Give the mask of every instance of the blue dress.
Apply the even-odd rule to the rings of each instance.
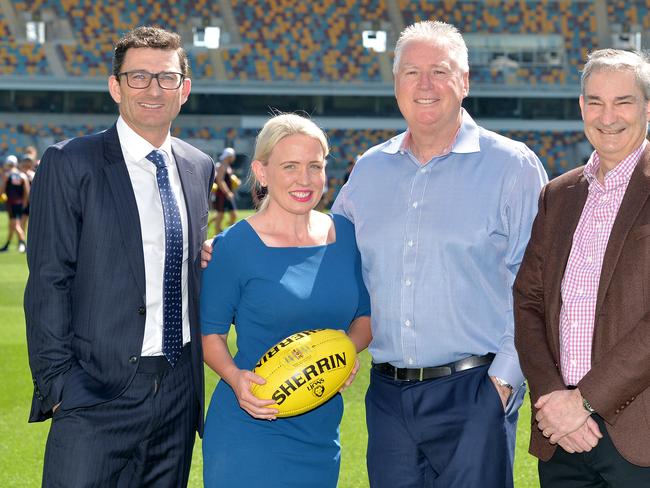
[[[247,221],[241,221],[215,238],[213,259],[204,272],[200,302],[202,334],[225,334],[235,322],[238,352],[233,359],[239,368],[253,370],[257,361],[266,350],[287,336],[305,329],[322,328],[347,329],[352,320],[370,312],[369,297],[362,280],[360,258],[355,239],[353,226],[345,217],[335,215],[336,242],[327,245],[307,247],[267,247]],[[332,488],[337,485],[340,460],[339,425],[344,410],[340,393],[319,407],[302,415],[272,421],[255,419],[242,410],[231,387],[224,381],[219,381],[207,413],[203,443],[204,483],[206,487],[285,488],[295,487]]]

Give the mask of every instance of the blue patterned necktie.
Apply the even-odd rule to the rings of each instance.
[[[165,254],[163,284],[163,353],[172,367],[176,364],[182,349],[182,282],[183,238],[180,210],[170,185],[167,166],[164,153],[158,150],[153,150],[145,157],[157,166],[156,175],[163,211],[165,230]]]

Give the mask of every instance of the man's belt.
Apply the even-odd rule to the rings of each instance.
[[[443,365],[434,367],[418,368],[413,369],[409,368],[397,368],[389,363],[385,363],[373,364],[373,368],[380,373],[391,377],[395,380],[404,381],[423,381],[452,375],[452,374],[489,364],[493,361],[495,354],[490,353],[482,356],[470,356],[461,360]]]

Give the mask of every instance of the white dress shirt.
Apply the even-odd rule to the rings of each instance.
[[[162,355],[163,333],[163,278],[165,254],[165,230],[162,206],[156,176],[156,166],[145,157],[154,149],[162,150],[166,154],[170,184],[178,205],[182,222],[183,238],[182,289],[182,314],[183,344],[190,342],[190,335],[188,311],[188,227],[186,207],[178,170],[171,149],[171,139],[169,134],[160,148],[155,147],[131,129],[120,116],[116,125],[122,151],[136,199],[141,229],[144,258],[146,291],[146,314],[145,331],[142,349],[142,356],[153,356]]]

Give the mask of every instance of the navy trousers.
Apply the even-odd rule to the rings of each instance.
[[[521,387],[509,402],[505,411],[497,391],[487,373],[487,365],[445,377],[419,382],[397,381],[373,369],[366,397],[366,410],[368,433],[367,464],[371,488],[513,488],[513,474],[512,470],[518,409],[525,390]]]
[[[79,488],[84,487],[142,487],[179,488],[187,485],[198,418],[199,407],[193,385],[189,346],[186,346],[175,368],[171,368],[164,357],[141,358],[139,369],[131,384],[121,396],[109,402],[91,407],[54,412],[46,447],[43,477],[43,487]]]
[[[599,415],[593,415],[594,420],[598,423],[603,437],[593,450],[583,453],[568,453],[558,446],[552,458],[547,462],[539,461],[538,466],[541,488],[633,488],[650,487],[650,467],[643,467],[635,465],[623,458],[614,445],[608,433],[604,420]]]

